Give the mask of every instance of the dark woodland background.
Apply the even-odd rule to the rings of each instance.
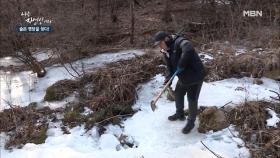
[[[47,48],[56,49],[62,52],[72,53],[81,56],[85,56],[111,50],[131,48],[144,48],[152,46],[152,35],[159,30],[163,30],[175,33],[182,29],[182,33],[196,45],[200,45],[211,41],[222,40],[239,43],[255,47],[275,47],[279,46],[280,39],[279,35],[280,19],[280,0],[274,0],[267,1],[259,0],[176,0],[75,0],[2,0],[0,3],[0,37],[1,41],[0,46],[0,56],[13,55],[17,52],[23,52],[23,54],[28,54],[38,48]],[[42,16],[53,20],[54,21],[51,25],[55,30],[51,33],[17,33],[14,28],[18,25],[27,25],[20,13],[23,11],[29,11],[33,17]],[[262,17],[243,17],[242,10],[260,10],[264,13]]]

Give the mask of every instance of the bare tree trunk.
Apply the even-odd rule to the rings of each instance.
[[[117,18],[117,12],[116,14],[117,10],[117,6],[116,2],[117,4],[116,0],[112,0],[111,3],[111,22],[115,23],[115,21],[116,23],[118,19]]]
[[[134,13],[134,1],[132,0],[130,2],[130,7],[131,21],[131,27],[130,40],[130,44],[133,44],[134,42],[134,28],[135,30],[134,26],[135,22]]]
[[[172,19],[170,12],[170,7],[169,0],[165,0],[165,7],[163,15],[162,20],[163,21],[167,23],[173,20]]]
[[[280,22],[280,9],[279,11],[280,7],[275,7],[277,6],[274,7],[275,15],[273,21],[273,23],[275,26],[279,26]]]
[[[86,15],[85,6],[85,0],[83,0],[79,3],[81,3],[82,13],[84,15]]]
[[[96,25],[96,31],[99,32],[100,30],[99,31],[100,27],[100,19],[101,13],[100,15],[101,9],[101,0],[97,0],[97,12]]]
[[[16,57],[20,60],[26,64],[31,68],[34,73],[37,73],[37,77],[39,77],[40,78],[45,76],[47,72],[46,71],[43,65],[40,63],[34,58],[29,50],[29,48],[26,48],[22,50],[22,54],[17,54]]]

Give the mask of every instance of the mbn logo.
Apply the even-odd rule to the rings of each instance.
[[[246,17],[246,16],[249,17],[262,17],[262,11],[249,10],[245,11],[247,10],[243,10],[243,16]]]

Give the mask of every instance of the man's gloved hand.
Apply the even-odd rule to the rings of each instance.
[[[175,75],[176,74],[177,75],[183,71],[185,69],[183,68],[177,67],[176,72],[172,75],[171,76]],[[166,85],[168,82],[172,77],[170,77],[170,75],[167,77],[166,78],[164,81],[163,85]],[[172,80],[169,85],[170,87],[172,83]]]

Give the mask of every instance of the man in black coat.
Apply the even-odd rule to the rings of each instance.
[[[189,133],[194,127],[194,123],[196,119],[197,112],[198,106],[198,100],[204,77],[206,73],[202,62],[199,57],[192,45],[190,41],[187,40],[181,36],[175,35],[171,35],[165,32],[161,31],[154,36],[155,45],[159,45],[166,61],[169,73],[166,77],[164,84],[168,82],[173,74],[176,73],[179,79],[177,83],[175,91],[175,95],[176,113],[168,118],[171,121],[179,120],[183,121],[185,120],[184,111],[184,97],[187,92],[187,96],[189,109],[188,121],[186,125],[182,131],[185,134]]]

